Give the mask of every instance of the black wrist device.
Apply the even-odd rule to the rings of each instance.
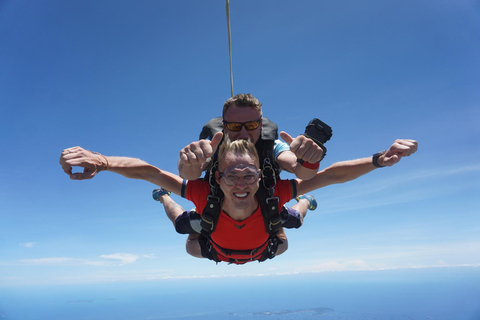
[[[304,136],[311,139],[321,147],[324,151],[321,161],[325,157],[327,149],[324,145],[332,136],[332,128],[328,125],[322,121],[317,118],[312,119],[307,126],[306,125]]]
[[[384,166],[379,164],[378,162],[378,158],[386,153],[385,149],[384,151],[379,152],[374,154],[372,157],[372,163],[375,167],[380,168],[386,167]]]

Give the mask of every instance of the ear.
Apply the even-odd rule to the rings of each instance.
[[[219,171],[215,171],[215,178],[217,183],[220,184],[220,176]]]

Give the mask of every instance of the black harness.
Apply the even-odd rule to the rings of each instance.
[[[207,197],[207,204],[202,214],[202,219],[201,223],[202,229],[199,240],[203,256],[217,262],[221,261],[216,254],[220,253],[226,257],[233,255],[245,255],[246,259],[231,259],[230,263],[235,263],[239,264],[255,260],[260,262],[274,257],[278,246],[282,241],[278,239],[277,234],[281,226],[281,220],[279,206],[279,198],[274,196],[276,183],[279,171],[274,159],[273,153],[275,140],[278,139],[278,129],[277,125],[266,118],[262,119],[262,132],[261,137],[256,144],[256,148],[260,158],[261,168],[261,182],[256,195],[259,200],[262,214],[264,219],[266,230],[269,235],[268,243],[251,250],[232,250],[221,247],[214,243],[211,237],[211,233],[214,232],[221,210],[221,202],[224,196],[215,178],[215,173],[218,169],[218,161],[216,153],[212,159],[212,164],[205,177],[209,182],[211,193]],[[223,125],[222,118],[218,117],[211,120],[204,126],[200,135],[200,139],[212,138],[214,134],[223,130]],[[261,247],[265,249],[260,252]]]
[[[274,258],[279,244],[284,243],[276,236],[282,225],[279,204],[279,198],[274,196],[276,183],[279,176],[279,169],[274,159],[274,143],[278,136],[278,125],[263,117],[261,137],[255,145],[260,158],[261,170],[261,182],[256,195],[259,200],[266,230],[269,235],[267,242],[255,249],[242,251],[223,248],[212,241],[211,235],[214,231],[221,212],[221,202],[224,196],[215,178],[215,173],[218,169],[217,153],[212,158],[210,169],[206,172],[205,179],[209,181],[211,192],[207,197],[207,204],[202,214],[201,225],[202,229],[199,240],[203,256],[217,262],[221,261],[218,257],[218,252],[227,257],[234,255],[244,255],[246,259],[230,259],[230,263],[242,264],[251,261],[261,261]],[[330,126],[315,117],[306,127],[304,135],[314,140],[324,151],[323,158],[327,152],[324,144],[332,137],[332,130]],[[218,132],[223,131],[223,122],[221,117],[216,117],[205,124],[200,134],[200,139],[212,138]]]

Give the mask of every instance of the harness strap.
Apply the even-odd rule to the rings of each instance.
[[[263,216],[267,233],[275,235],[278,232],[281,226],[281,219],[279,207],[279,198],[274,196],[276,183],[276,173],[274,165],[271,161],[273,157],[273,146],[274,142],[270,140],[263,140],[263,150],[262,155],[263,159],[262,174],[262,184],[257,192],[257,196],[260,201],[261,210]]]
[[[208,178],[211,190],[211,194],[207,196],[207,203],[202,213],[202,217],[201,226],[203,230],[208,234],[212,233],[216,227],[216,223],[220,215],[221,209],[221,199],[223,198],[223,194],[215,180],[215,172],[218,167],[218,162],[215,162],[212,166],[209,173],[210,173]]]
[[[284,243],[277,236],[271,235],[264,244],[252,250],[235,250],[223,248],[214,242],[209,235],[202,231],[198,239],[201,249],[202,256],[216,262],[217,263],[223,261],[218,256],[220,253],[223,257],[227,258],[229,263],[242,264],[252,261],[262,262],[268,259],[274,258],[279,244]],[[243,255],[247,258],[231,258],[232,255]]]
[[[262,166],[262,182],[257,193],[266,230],[270,235],[267,246],[264,244],[260,247],[252,250],[242,251],[225,249],[215,244],[215,246],[222,250],[218,253],[212,244],[211,233],[214,231],[221,212],[221,202],[224,195],[215,179],[215,173],[218,169],[218,161],[214,161],[206,176],[209,182],[211,190],[210,194],[207,198],[207,203],[202,213],[202,219],[201,224],[202,230],[198,240],[202,251],[202,256],[217,262],[221,261],[218,257],[219,253],[226,257],[230,255],[245,255],[249,257],[245,259],[233,259],[232,263],[243,263],[255,260],[262,261],[274,257],[280,240],[276,236],[281,227],[281,219],[279,207],[279,198],[274,196],[277,177],[277,171],[273,159],[274,139],[260,139],[256,146],[259,153]],[[212,134],[213,125],[221,120],[217,118],[211,120],[203,129],[201,135],[208,135]],[[272,130],[267,131],[271,138],[277,134],[276,128],[276,124],[273,123]],[[263,251],[258,251],[265,246]]]
[[[231,94],[232,98],[234,94],[233,84],[233,80],[232,61],[232,56],[231,41],[231,37],[230,18],[230,13],[229,0],[226,0],[226,8],[228,36],[229,55],[230,63],[230,76]]]
[[[271,197],[266,199],[266,209],[268,213],[269,221],[267,226],[266,224],[267,230],[269,233],[276,234],[279,230],[281,226],[281,217],[279,213],[279,198],[277,197]]]
[[[204,230],[202,230],[198,239],[199,244],[201,249],[201,255],[204,257],[214,261],[218,264],[221,260],[219,259],[218,258],[216,250],[213,247],[210,241],[211,241],[210,235]]]
[[[203,231],[210,233],[214,231],[216,225],[216,221],[217,221],[220,214],[220,198],[216,196],[208,195],[207,198],[207,204],[202,214],[202,218],[201,225]]]

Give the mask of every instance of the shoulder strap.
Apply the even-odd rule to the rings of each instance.
[[[278,171],[274,162],[273,155],[273,150],[274,140],[260,140],[257,144],[257,150],[259,151],[262,175],[260,186],[256,194],[259,200],[262,214],[264,219],[266,230],[269,234],[276,234],[279,230],[281,226],[281,220],[279,206],[279,198],[274,196]]]
[[[221,200],[223,199],[224,195],[215,179],[215,173],[218,169],[218,163],[216,160],[215,162],[207,173],[206,178],[209,182],[211,191],[207,198],[207,203],[202,213],[202,218],[201,225],[203,232],[209,235],[214,231],[221,211]]]
[[[199,137],[200,140],[205,139],[212,139],[213,136],[217,133],[222,131],[223,129],[223,122],[222,117],[216,117],[207,122],[203,127]]]
[[[264,117],[262,119],[262,139],[265,140],[271,140],[273,141],[278,139],[278,127],[276,123],[271,121],[268,118]]]

